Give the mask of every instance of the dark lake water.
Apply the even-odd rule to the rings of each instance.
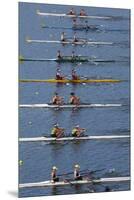
[[[75,85],[60,85],[48,83],[20,83],[19,88],[19,104],[49,103],[55,91],[64,97],[66,103],[68,101],[70,92],[74,91],[80,97],[82,102],[87,103],[120,103],[126,106],[114,108],[102,108],[82,109],[74,111],[69,109],[65,110],[19,108],[19,137],[37,137],[50,134],[51,129],[56,122],[66,129],[66,133],[70,133],[73,126],[78,123],[87,130],[86,134],[91,135],[109,135],[116,134],[118,135],[129,134],[130,126],[130,112],[129,108],[130,104],[130,69],[129,58],[130,60],[129,37],[130,33],[129,26],[130,11],[121,9],[108,9],[104,8],[84,7],[88,14],[102,16],[112,16],[113,20],[106,20],[90,19],[88,24],[99,25],[101,31],[77,31],[78,37],[90,39],[93,41],[101,41],[114,42],[114,45],[88,46],[70,46],[72,45],[63,46],[60,44],[29,44],[25,42],[26,37],[30,37],[34,39],[59,40],[62,31],[66,31],[68,37],[72,38],[74,32],[71,28],[65,30],[61,27],[72,27],[72,20],[67,18],[53,17],[41,17],[36,14],[37,9],[43,12],[67,13],[71,6],[19,3],[19,44],[19,55],[32,58],[55,58],[57,52],[60,48],[64,55],[70,55],[73,50],[79,55],[89,56],[94,56],[101,59],[113,59],[121,62],[111,63],[102,63],[98,64],[92,63],[79,63],[75,64],[67,63],[60,64],[61,69],[63,74],[70,75],[72,68],[76,68],[78,74],[83,76],[92,77],[96,77],[110,78],[124,80],[123,82],[118,83]],[[94,175],[97,177],[111,176],[108,170],[115,169],[113,176],[130,176],[130,170],[129,166],[130,162],[130,141],[127,139],[121,139],[119,140],[110,140],[104,141],[100,140],[94,141],[47,143],[43,142],[31,143],[19,143],[19,159],[23,161],[23,165],[19,167],[19,183],[37,182],[42,181],[49,180],[51,168],[55,164],[58,168],[60,173],[71,171],[75,163],[80,163],[81,170],[86,169],[96,170],[103,169]],[[19,79],[47,79],[55,77],[56,70],[59,65],[55,62],[24,62],[19,64]],[[20,189],[19,194],[20,197],[47,195],[89,193],[92,186],[88,185],[74,187],[73,186],[52,188],[40,188]],[[109,185],[111,189],[115,191],[122,190],[128,190],[130,186],[129,182],[121,183],[116,182]],[[95,187],[95,192],[103,192],[106,184],[100,184]],[[49,26],[59,27],[58,29],[50,28],[42,29],[40,24],[45,24]],[[76,11],[80,11],[81,7],[76,7]]]

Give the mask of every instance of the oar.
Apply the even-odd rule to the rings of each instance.
[[[58,176],[70,175],[74,173],[75,172],[67,172],[69,173],[65,173],[57,175]],[[89,169],[84,169],[86,170],[81,170],[80,173],[88,170]]]
[[[103,171],[105,168],[102,169],[89,171],[89,169],[81,170],[78,172],[83,173],[85,172],[85,174],[87,170],[89,174],[90,172],[91,174],[99,171]],[[57,175],[58,176],[70,175],[74,173],[75,172],[67,172],[69,173],[65,173]]]

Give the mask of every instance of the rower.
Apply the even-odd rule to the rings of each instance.
[[[60,59],[62,58],[60,50],[58,50],[57,53],[57,58]]]
[[[73,42],[75,42],[73,43],[78,42],[78,40],[76,36],[76,32],[75,31],[73,38]]]
[[[61,40],[62,42],[66,41],[65,36],[65,32],[62,32],[61,35]]]
[[[81,129],[79,125],[76,125],[72,130],[72,136],[74,137],[78,137],[83,136],[86,129],[82,128]]]
[[[57,69],[56,76],[56,80],[63,80],[64,78],[65,77],[61,74],[61,70],[59,69]]]
[[[79,80],[80,79],[78,75],[76,74],[76,70],[73,69],[72,72],[72,80]]]
[[[59,138],[64,136],[64,129],[58,126],[60,125],[57,124],[56,123],[52,129],[51,133],[51,137]]]
[[[80,103],[80,98],[74,95],[76,94],[73,92],[71,92],[70,95],[71,95],[69,101],[70,104],[75,105],[79,105]]]
[[[58,168],[55,166],[52,167],[51,176],[51,181],[54,182],[58,182],[59,181],[59,177],[57,177],[57,172]]]
[[[57,92],[55,92],[55,94],[52,99],[52,104],[57,105],[62,105],[63,103],[63,98],[59,96]]]
[[[68,15],[76,15],[76,13],[72,7],[68,13]]]
[[[82,176],[80,174],[80,170],[79,172],[80,168],[80,167],[77,163],[74,167],[74,179],[77,180],[82,180]]]
[[[77,57],[75,55],[75,52],[73,50],[72,53],[71,57],[73,58]]]
[[[80,14],[78,15],[82,16],[86,16],[87,15],[84,9],[81,9]]]

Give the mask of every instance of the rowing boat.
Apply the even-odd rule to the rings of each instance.
[[[73,62],[71,63],[76,62],[83,62],[98,63],[108,63],[117,62],[119,61],[113,60],[98,59],[91,57],[91,58],[87,56],[74,56],[76,57],[68,56],[63,56],[60,58],[54,58],[50,59],[42,58],[25,58],[22,56],[20,56],[19,59],[19,61],[38,61],[42,62],[47,61],[51,61],[60,62],[58,63],[63,62]]]
[[[47,43],[53,43],[67,45],[65,44],[80,45],[112,45],[113,43],[114,42],[109,42],[95,41],[90,41],[86,40],[82,39],[84,40],[80,40],[76,42],[72,41],[74,40],[59,41],[61,40],[57,41],[59,40],[52,41],[50,40],[46,40],[32,39],[26,39],[26,42],[31,43],[44,43],[42,44]]]
[[[112,107],[120,107],[123,105],[121,104],[84,104],[76,105],[66,104],[62,105],[46,104],[20,104],[19,107],[22,108],[92,108],[97,107],[95,108],[99,107],[97,108]]]
[[[87,180],[89,179],[74,181],[76,180],[71,180],[73,181],[69,180],[68,182],[68,180],[57,182],[52,182],[51,180],[47,181],[40,182],[30,183],[25,183],[19,184],[19,188],[23,188],[38,187],[47,187],[51,186],[49,187],[53,186],[51,187],[55,186],[53,187],[60,186],[75,185],[87,184],[91,184],[95,183],[93,184],[105,183],[120,182],[126,182],[131,180],[129,176],[125,177],[117,177],[105,178],[101,178],[90,180],[92,179]]]
[[[102,19],[107,20],[108,19],[112,19],[112,17],[106,16],[90,16],[88,15],[84,16],[78,15],[74,15],[64,14],[66,13],[62,14],[54,13],[49,13],[41,12],[38,10],[37,9],[37,14],[41,16],[47,16],[60,17],[75,18],[82,18],[86,19],[84,18],[95,19]]]
[[[63,27],[51,26],[47,26],[43,24],[40,26],[43,28],[58,29],[63,29],[61,30],[65,29],[66,30],[71,29],[77,31],[98,31],[99,30],[100,32],[100,27],[102,26],[98,25],[84,25],[80,24],[74,25],[71,27]]]
[[[130,138],[130,136],[128,135],[104,135],[102,136],[89,136],[73,137],[70,136],[68,137],[55,138],[51,137],[35,137],[29,138],[31,137],[27,138],[19,138],[19,142],[40,142],[42,141],[47,142],[51,141],[49,142],[58,141],[74,141],[89,140],[105,140],[109,139],[107,140],[112,139],[123,139]]]
[[[76,80],[62,79],[64,80],[49,79],[44,80],[34,79],[21,79],[20,82],[27,83],[33,82],[37,83],[35,82],[48,83],[116,83],[121,82],[121,80],[113,79],[87,79],[83,80],[85,79]]]

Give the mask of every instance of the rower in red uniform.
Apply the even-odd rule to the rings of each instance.
[[[87,16],[87,15],[84,9],[81,9],[80,14],[78,15],[83,16]]]
[[[56,76],[56,80],[63,80],[64,78],[65,77],[61,74],[61,70],[59,69],[57,69]]]
[[[60,105],[58,106],[63,105],[63,98],[59,96],[57,92],[55,92],[55,94],[52,99],[52,102],[51,103],[55,105]]]
[[[57,53],[57,58],[60,59],[62,58],[60,50],[58,50]]]
[[[73,92],[71,92],[70,95],[71,95],[69,101],[70,104],[75,105],[79,105],[80,103],[80,98],[74,95],[76,94]]]
[[[59,177],[57,177],[57,172],[58,168],[55,166],[52,167],[51,176],[51,181],[54,182],[59,182]]]
[[[72,80],[79,80],[81,78],[76,74],[76,70],[73,69],[72,72]]]
[[[71,15],[76,15],[76,13],[72,7],[69,12],[66,14]]]
[[[82,176],[80,174],[80,167],[77,163],[74,167],[74,180],[82,180]]]

